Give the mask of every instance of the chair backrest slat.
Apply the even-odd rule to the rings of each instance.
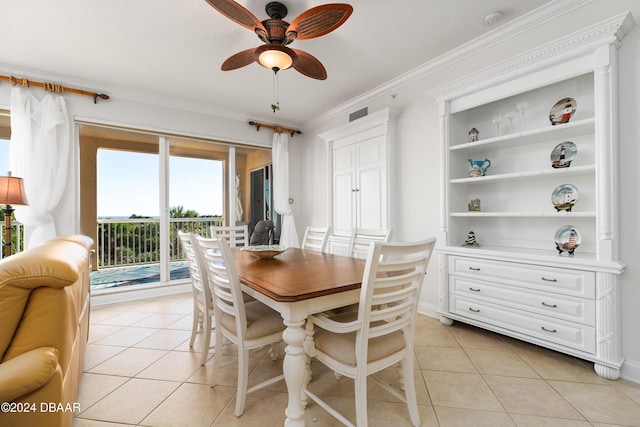
[[[206,269],[205,269],[193,244],[193,240],[196,234],[179,230],[177,231],[182,248],[187,259],[193,291],[198,294],[198,299],[203,306],[208,309],[212,309],[213,305],[211,293],[208,283],[208,277]]]
[[[371,241],[388,242],[391,234],[391,229],[378,230],[362,229],[355,228],[357,229],[353,229],[350,237],[349,248],[348,250],[349,256],[357,258],[366,258]]]
[[[214,301],[216,312],[216,321],[218,321],[222,312],[234,317],[238,336],[244,336],[246,329],[246,316],[242,292],[234,260],[229,244],[224,238],[205,238],[198,236],[196,241],[205,261],[208,274],[209,284],[214,296]]]
[[[316,227],[308,226],[305,231],[304,237],[303,238],[302,249],[315,251],[320,252],[325,252],[327,244],[330,231],[330,227]]]
[[[370,242],[364,274],[358,314],[358,318],[362,323],[362,327],[357,336],[357,348],[366,355],[369,340],[387,335],[401,330],[405,332],[405,340],[412,339],[418,301],[427,266],[435,245],[435,237],[422,241],[408,244],[396,243],[386,243],[378,241]]]
[[[230,247],[245,246],[249,245],[248,225],[244,225],[234,226],[211,226],[211,233],[212,237],[224,238],[228,243]]]

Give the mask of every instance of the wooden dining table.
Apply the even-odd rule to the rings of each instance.
[[[306,337],[305,324],[308,315],[359,302],[365,260],[294,248],[290,248],[273,258],[265,259],[258,258],[239,248],[234,248],[233,253],[238,273],[244,292],[279,312],[286,327],[282,337],[286,345],[283,366],[283,371],[288,393],[288,405],[285,411],[286,419],[284,425],[288,427],[301,427],[305,425],[304,412],[306,397],[303,392],[307,375],[307,358],[303,346]]]

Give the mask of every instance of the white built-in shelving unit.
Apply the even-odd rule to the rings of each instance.
[[[439,237],[440,285],[439,311],[443,323],[465,322],[592,361],[598,374],[609,379],[617,378],[623,361],[620,356],[618,286],[625,265],[619,258],[617,114],[617,46],[633,25],[631,15],[622,14],[513,59],[431,91],[440,105],[442,153],[442,233]],[[580,230],[582,241],[572,255],[557,251],[554,240],[555,231],[567,224]],[[570,211],[557,211],[551,200],[553,190],[564,184],[570,184],[579,189],[579,199]],[[550,157],[555,146],[566,141],[574,142],[578,153],[569,167],[553,169]],[[548,113],[558,100],[571,97],[578,103],[575,113],[567,123],[552,125]],[[469,177],[469,159],[492,161],[484,176]],[[469,211],[468,204],[473,199],[480,199],[481,211]],[[469,132],[473,127],[479,131],[479,139],[470,143]],[[470,246],[466,243],[470,231],[474,232],[478,245]]]

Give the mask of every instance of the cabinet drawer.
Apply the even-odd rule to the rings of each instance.
[[[572,323],[510,308],[482,301],[467,299],[461,296],[450,294],[449,303],[449,311],[458,315],[484,322],[509,330],[517,332],[575,349],[595,354],[595,328],[588,326]]]
[[[521,285],[531,289],[554,292],[578,297],[595,299],[595,276],[594,272],[539,266],[518,264],[507,262],[452,256],[449,260],[449,274],[491,281],[496,283]]]
[[[581,323],[590,326],[595,326],[595,304],[594,300],[572,297],[554,293],[528,290],[514,286],[491,283],[451,275],[449,279],[450,291],[459,295],[465,295],[469,298],[489,302],[493,302],[555,318]]]

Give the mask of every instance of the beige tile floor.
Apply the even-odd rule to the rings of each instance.
[[[224,365],[217,387],[211,389],[212,358],[202,368],[199,364],[200,335],[193,350],[189,348],[192,304],[188,294],[92,308],[89,341],[78,399],[81,409],[74,422],[75,427],[129,425],[152,426],[282,426],[287,402],[286,388],[283,381],[248,396],[244,415],[238,419],[233,414],[235,400],[236,360],[233,346],[225,345]],[[590,363],[458,323],[450,327],[442,326],[438,320],[420,315],[417,324],[415,354],[416,366],[415,375],[422,426],[525,426],[640,426],[640,385],[623,380],[606,381],[595,374]],[[310,388],[336,406],[355,422],[353,382],[345,378],[339,379],[315,361],[312,366],[314,376]],[[411,423],[405,405],[379,387],[375,381],[369,381],[369,426],[407,426]],[[281,370],[283,360],[273,362],[264,350],[252,354],[249,386]],[[334,426],[341,425],[311,401],[306,410],[305,419],[308,426]],[[382,378],[393,385],[396,381],[395,369],[381,372]]]

